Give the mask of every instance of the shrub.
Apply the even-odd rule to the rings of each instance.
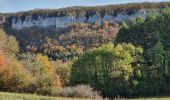
[[[42,77],[38,79],[37,86],[37,93],[40,94],[47,95],[51,94],[51,89],[52,91],[53,85],[51,79],[50,79],[46,77]]]
[[[39,94],[46,95],[56,95],[59,90],[60,90],[61,86],[60,80],[58,76],[56,74],[54,77],[51,75],[42,75],[44,76],[40,76],[37,81],[37,91],[35,91]]]
[[[78,86],[70,87],[66,87],[61,90],[59,94],[60,96],[65,97],[80,98],[84,98],[97,99],[101,99],[102,97],[95,91],[93,91],[93,88],[88,85],[76,85]]]

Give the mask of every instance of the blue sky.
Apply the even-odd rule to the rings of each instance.
[[[151,2],[155,2],[170,1],[170,0],[0,0],[0,12],[14,12],[30,10],[38,8],[42,9],[43,8],[60,8],[74,6],[94,6],[99,5],[116,4],[124,3],[137,2],[143,2],[147,1]]]

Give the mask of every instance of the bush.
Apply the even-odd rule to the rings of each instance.
[[[93,88],[88,85],[76,85],[78,86],[70,87],[66,87],[61,90],[59,94],[60,96],[65,97],[80,98],[84,98],[97,99],[101,99],[102,97],[95,91],[93,91]]]
[[[59,92],[61,88],[61,85],[59,77],[56,75],[54,75],[54,77],[51,75],[42,75],[44,76],[40,76],[37,81],[37,88],[36,92],[39,94],[46,95],[56,95],[58,91]]]
[[[37,92],[38,94],[49,95],[51,94],[51,91],[53,87],[53,86],[52,82],[53,84],[52,80],[46,77],[40,77],[42,78],[38,79],[37,85],[38,89],[37,87]]]

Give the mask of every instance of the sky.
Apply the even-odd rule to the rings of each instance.
[[[47,8],[54,9],[66,7],[77,6],[95,6],[100,5],[117,4],[127,3],[138,2],[145,2],[147,1],[152,2],[156,2],[169,1],[170,3],[170,0],[0,0],[0,12],[6,13],[7,12],[13,12],[24,11],[36,9],[45,9]]]

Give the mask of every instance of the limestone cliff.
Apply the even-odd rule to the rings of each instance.
[[[21,18],[12,18],[12,28],[14,29],[18,29],[34,27],[36,26],[37,27],[46,27],[55,26],[57,29],[58,27],[62,28],[66,27],[72,23],[76,22],[79,23],[85,22],[90,23],[95,23],[97,20],[100,24],[100,22],[107,21],[113,22],[118,21],[127,20],[131,18],[135,18],[141,16],[141,17],[145,17],[149,14],[152,13],[152,10],[138,10],[138,11],[131,15],[129,15],[125,12],[123,12],[115,16],[107,14],[106,13],[103,17],[100,15],[96,15],[90,16],[87,18],[84,16],[70,16],[54,17],[45,17],[40,15],[39,14],[37,19],[33,19],[32,15],[26,16],[23,21]]]
[[[7,26],[12,28],[13,29],[20,29],[34,27],[44,28],[45,27],[50,27],[52,26],[58,28],[63,28],[73,23],[80,23],[84,22],[89,23],[94,23],[98,21],[100,23],[104,21],[117,22],[119,22],[123,20],[127,20],[133,18],[139,17],[140,16],[144,18],[148,15],[154,12],[155,13],[159,13],[161,8],[170,7],[170,3],[168,2],[165,2],[161,3],[147,3],[135,4],[115,5],[104,6],[94,7],[76,7],[60,9],[52,10],[37,10],[22,12],[14,13],[4,18],[4,16],[0,16],[0,24],[4,24]]]

